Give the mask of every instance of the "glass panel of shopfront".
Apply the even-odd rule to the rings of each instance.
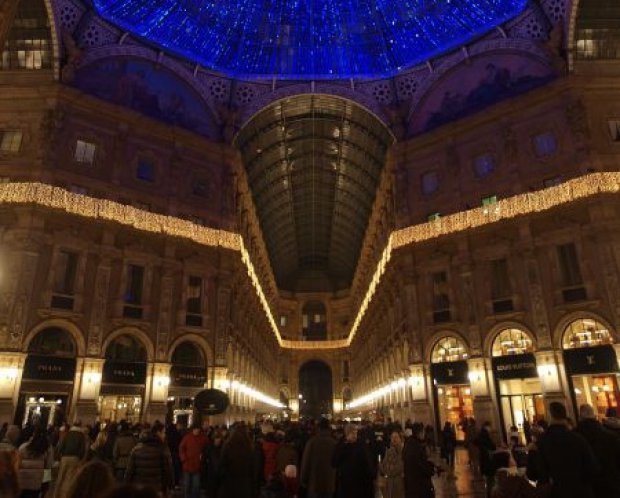
[[[194,396],[203,389],[207,381],[207,364],[202,350],[194,343],[187,341],[177,345],[172,355],[171,382],[169,389],[167,421],[184,425],[186,427],[191,425],[193,421],[193,414]]]
[[[620,400],[618,364],[617,356],[613,347],[613,337],[607,328],[599,321],[589,318],[574,320],[566,329],[563,337],[564,355],[564,360],[575,411],[583,404],[587,403],[593,406],[599,418],[604,418],[609,407],[618,409]]]
[[[107,422],[125,420],[132,423],[139,422],[143,404],[143,396],[145,387],[147,366],[146,359],[146,350],[140,341],[129,335],[122,335],[110,343],[106,350],[106,359],[103,369],[101,395],[98,401],[99,419]]]
[[[431,374],[433,379],[437,429],[439,434],[446,422],[450,422],[454,427],[456,433],[457,441],[464,441],[465,436],[462,427],[466,418],[473,417],[473,405],[468,376],[468,365],[465,360],[460,361],[437,363],[431,365]]]

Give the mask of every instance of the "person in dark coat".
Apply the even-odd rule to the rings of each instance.
[[[441,456],[446,462],[449,467],[454,467],[454,460],[456,445],[456,434],[454,428],[450,422],[445,422],[444,428],[443,428],[441,436],[441,451],[440,449]]]
[[[375,468],[371,460],[370,453],[363,442],[357,440],[357,428],[351,424],[346,424],[345,429],[344,440],[337,444],[332,457],[332,465],[336,470],[336,487],[335,498],[374,498],[374,480],[376,476]]]
[[[318,433],[306,443],[302,459],[300,474],[300,479],[302,486],[307,490],[308,498],[331,498],[335,489],[335,471],[331,465],[332,459],[336,446],[336,440],[332,437],[328,419],[320,419]]]
[[[496,469],[494,467],[492,463],[492,453],[496,450],[496,446],[490,434],[491,425],[489,421],[486,421],[482,426],[477,438],[476,442],[479,451],[480,467],[481,474],[484,476],[486,482],[487,496],[489,496],[494,485],[494,477]]]
[[[233,430],[228,440],[223,447],[219,464],[217,479],[217,498],[255,498],[256,492],[256,486],[255,482],[256,478],[255,453],[252,443],[245,425],[238,425]]]
[[[592,406],[588,404],[585,404],[580,406],[580,419],[577,426],[576,431],[583,436],[590,445],[593,451],[600,468],[600,473],[593,483],[595,498],[620,497],[620,436],[604,428],[602,424],[596,419],[596,415]]]
[[[165,427],[160,423],[155,423],[148,432],[133,449],[130,454],[125,475],[125,482],[146,485],[153,487],[159,492],[166,496],[169,490],[174,487],[174,478],[171,455],[168,446],[164,443],[165,437]]]
[[[541,469],[539,483],[551,483],[550,498],[594,498],[593,488],[594,483],[600,471],[591,448],[581,434],[569,431],[567,424],[567,418],[566,409],[562,403],[552,402],[549,406],[551,421],[549,427],[538,443]]]
[[[404,446],[402,455],[404,467],[405,495],[406,498],[434,498],[434,490],[432,482],[432,477],[434,474],[434,464],[429,461],[424,443],[425,432],[423,424],[419,423],[414,423],[412,429],[412,436],[406,439]]]
[[[208,445],[206,449],[205,462],[206,460],[206,494],[208,498],[216,498],[217,494],[217,479],[222,450],[223,436],[220,431],[214,431],[212,444]]]

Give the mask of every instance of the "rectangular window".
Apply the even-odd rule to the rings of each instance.
[[[431,172],[424,173],[421,178],[421,189],[423,194],[428,195],[435,193],[439,187],[439,179],[437,171],[429,171]]]
[[[497,300],[507,298],[512,295],[511,282],[510,283],[508,263],[506,259],[499,259],[491,261],[491,292],[493,300]]]
[[[135,305],[141,305],[143,296],[144,267],[132,264],[129,264],[127,268],[127,280],[124,298],[125,303]]]
[[[608,123],[609,127],[610,135],[613,142],[620,143],[620,120],[610,120]]]
[[[492,205],[497,203],[497,196],[495,195],[491,195],[482,198],[482,206],[485,207]]]
[[[286,327],[287,323],[287,317],[285,315],[281,315],[280,318],[280,327]]]
[[[576,248],[573,243],[558,245],[557,251],[563,288],[564,287],[572,287],[581,285],[583,281],[578,258]]]
[[[23,135],[21,130],[7,130],[0,132],[0,151],[8,153],[18,153],[21,147]]]
[[[187,308],[187,313],[196,314],[202,314],[203,282],[202,278],[195,276],[190,276],[188,281],[187,298],[186,306]]]
[[[95,156],[96,148],[96,144],[89,142],[81,140],[77,140],[76,145],[74,158],[78,163],[85,164],[93,164]]]
[[[487,154],[476,157],[474,160],[474,170],[476,177],[481,178],[485,177],[492,173],[495,168],[495,159],[491,154]]]
[[[61,250],[58,255],[56,262],[56,266],[54,270],[54,276],[53,291],[55,294],[66,295],[73,295],[76,275],[77,271],[78,256],[76,253],[64,250]]]
[[[149,182],[155,182],[155,168],[153,163],[147,159],[140,159],[137,166],[136,171],[136,178],[142,181]]]
[[[209,198],[209,184],[207,180],[201,179],[195,179],[192,185],[192,191],[193,195],[204,198]]]
[[[551,132],[546,132],[536,135],[533,139],[534,149],[537,156],[542,157],[546,157],[556,154],[558,146],[556,136]]]
[[[430,222],[439,220],[441,216],[439,212],[434,212],[436,213],[430,213],[432,214],[428,215],[428,221]]]

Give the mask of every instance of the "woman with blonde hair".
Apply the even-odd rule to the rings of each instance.
[[[66,495],[58,498],[101,498],[116,485],[110,466],[98,460],[93,460],[81,466],[71,480]]]

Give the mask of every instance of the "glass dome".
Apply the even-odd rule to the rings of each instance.
[[[405,69],[469,42],[522,12],[528,0],[270,0],[93,0],[96,10],[106,19],[133,34],[215,71],[240,78],[319,79],[378,78],[394,75]]]

